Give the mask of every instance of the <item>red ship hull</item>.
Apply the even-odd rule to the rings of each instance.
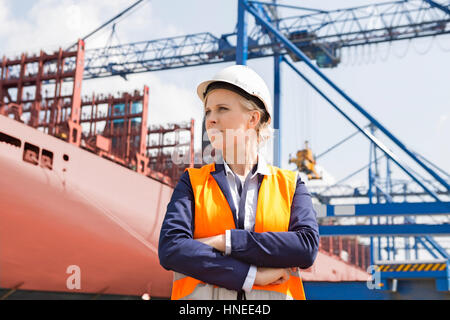
[[[0,115],[0,131],[21,140],[21,149],[4,142],[0,143],[0,287],[27,290],[135,295],[149,294],[158,297],[170,297],[172,274],[160,267],[157,252],[159,231],[168,201],[172,193],[172,188],[142,175],[13,120]],[[54,153],[52,170],[23,161],[23,151],[25,142]],[[71,272],[67,273],[69,266],[79,266],[81,289],[70,289]],[[69,157],[69,162],[63,159],[64,154]]]

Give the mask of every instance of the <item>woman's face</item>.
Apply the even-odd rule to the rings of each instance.
[[[224,89],[215,89],[208,95],[205,107],[205,124],[208,136],[214,148],[224,151],[224,145],[228,151],[231,148],[236,149],[236,147],[243,144],[238,137],[251,136],[257,136],[255,129],[260,119],[260,115],[258,111],[249,111],[243,108],[240,102],[241,96],[234,92]]]

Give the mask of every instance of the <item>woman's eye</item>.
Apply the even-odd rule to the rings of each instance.
[[[227,108],[225,107],[220,107],[221,110],[227,110]]]

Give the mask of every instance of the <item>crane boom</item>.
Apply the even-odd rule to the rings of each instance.
[[[339,62],[339,52],[340,48],[426,37],[436,36],[450,33],[450,15],[446,13],[450,5],[434,5],[424,1],[415,0],[411,1],[398,1],[331,11],[315,11],[300,15],[282,18],[274,22],[282,33],[301,49],[310,58],[316,60],[319,67],[335,67]],[[237,33],[224,34],[218,37],[208,32],[179,36],[86,50],[86,57],[84,78],[89,79],[119,75],[124,77],[128,74],[171,69],[232,61],[236,59],[236,43]],[[276,53],[280,54],[287,53],[286,49],[272,39],[265,28],[257,23],[248,33],[248,59],[272,56]],[[254,2],[261,5],[260,1]]]

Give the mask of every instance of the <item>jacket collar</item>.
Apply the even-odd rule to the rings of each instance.
[[[269,175],[272,173],[271,172],[265,158],[258,153],[258,160],[257,164],[251,169],[252,175],[258,174],[263,175]],[[234,174],[234,173],[224,159],[222,153],[219,152],[216,159],[216,165],[222,165],[218,167],[217,166],[216,170],[225,170],[225,175],[227,175],[231,173]]]

